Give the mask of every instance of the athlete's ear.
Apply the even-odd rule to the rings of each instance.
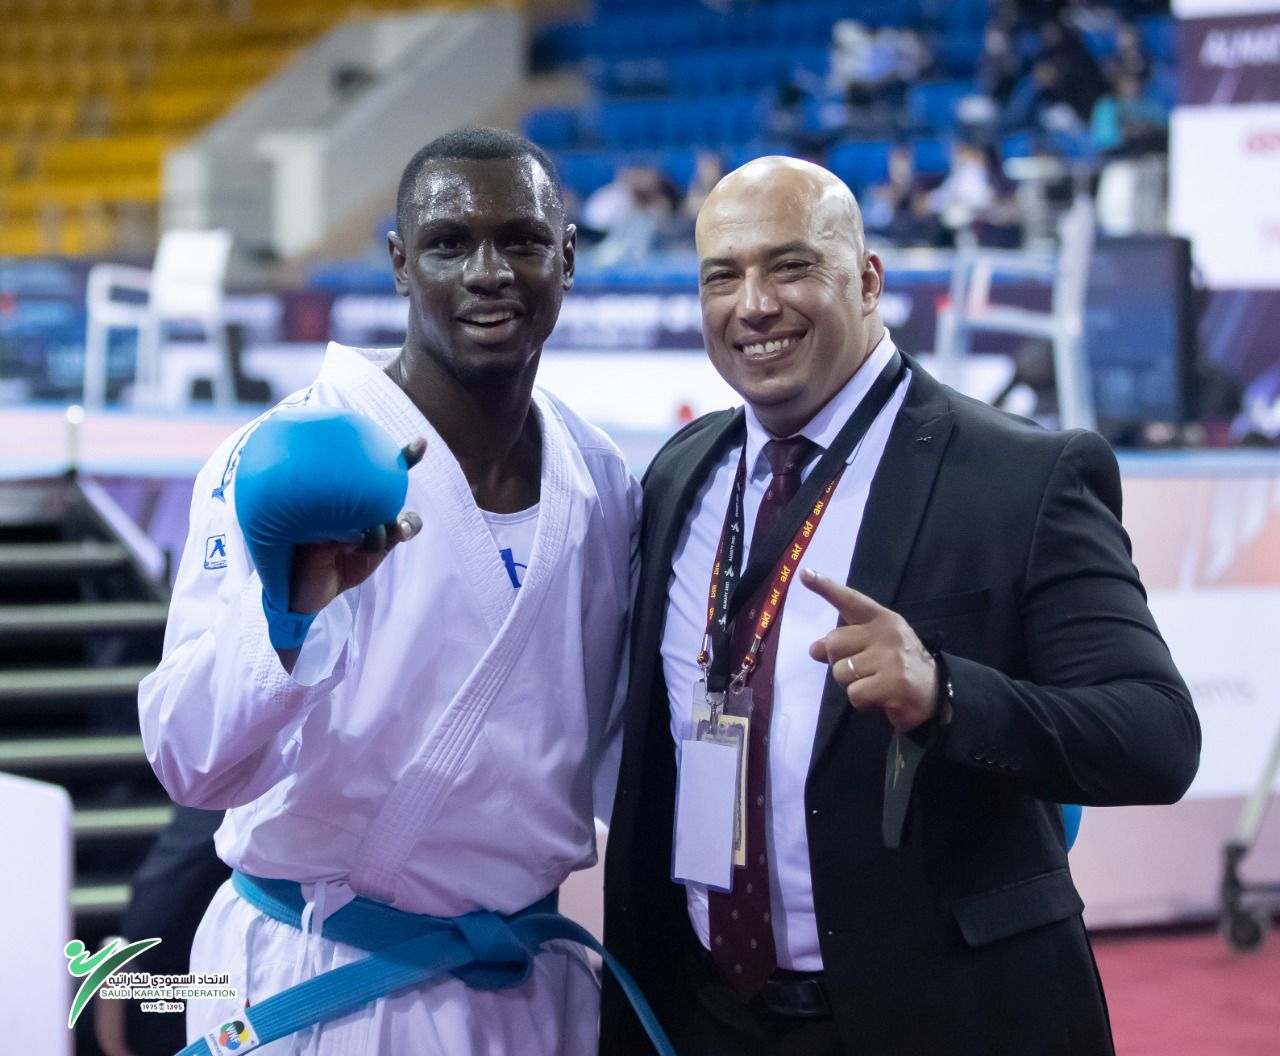
[[[567,292],[572,289],[574,281],[576,253],[576,224],[566,224],[565,233],[562,248],[564,267],[564,276],[562,282],[563,291]]]
[[[406,257],[403,237],[395,230],[387,231],[387,240],[388,250],[393,270],[396,291],[399,296],[408,296],[408,282],[406,272]]]

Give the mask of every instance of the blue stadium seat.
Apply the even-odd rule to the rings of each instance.
[[[1175,19],[1165,15],[1152,15],[1139,20],[1139,26],[1144,44],[1154,64],[1174,67],[1177,62],[1177,28]]]
[[[523,134],[545,149],[559,149],[571,147],[576,144],[578,138],[577,121],[577,112],[574,108],[556,107],[547,107],[530,111],[525,114],[521,123]]]
[[[686,188],[692,180],[696,165],[696,150],[692,147],[679,147],[662,150],[657,153],[647,162],[663,171],[679,187]]]
[[[979,60],[983,49],[984,35],[981,30],[957,30],[937,41],[935,45],[935,55],[943,70],[950,75],[957,76],[972,77],[976,72]]]
[[[714,49],[674,56],[666,63],[668,88],[675,95],[731,94],[765,90],[791,79],[799,67],[819,76],[824,75],[828,64],[828,50],[825,46],[787,47],[771,45],[725,49]]]
[[[926,175],[942,175],[950,170],[950,155],[949,142],[945,139],[937,137],[919,137],[912,142],[913,163],[916,172]]]
[[[1103,60],[1111,57],[1116,52],[1116,39],[1113,29],[1091,29],[1080,32],[1081,37],[1091,55],[1096,59]]]
[[[1035,132],[1019,132],[1004,136],[1001,142],[1001,156],[1004,160],[1017,157],[1027,157],[1036,153],[1038,142],[1042,137]]]
[[[1172,109],[1178,101],[1179,87],[1179,77],[1176,69],[1156,67],[1152,72],[1144,94],[1164,104],[1167,108]]]
[[[612,179],[618,163],[616,154],[612,151],[562,151],[552,153],[563,184],[582,199]]]
[[[962,29],[979,30],[985,26],[989,15],[987,0],[947,0],[942,7],[943,18],[949,34]]]
[[[888,175],[888,162],[891,145],[888,141],[852,141],[837,145],[829,153],[829,168],[858,194],[866,188],[884,182]]]
[[[920,84],[913,87],[908,96],[908,120],[912,128],[923,131],[950,132],[956,125],[956,110],[959,100],[974,91],[971,82],[964,80],[945,80]]]

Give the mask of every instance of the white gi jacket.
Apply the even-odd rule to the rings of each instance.
[[[422,515],[422,532],[394,549],[366,583],[339,596],[316,619],[291,677],[267,640],[259,582],[246,553],[234,509],[235,463],[247,429],[227,440],[196,477],[187,542],[173,595],[162,663],[140,686],[140,724],[148,758],[172,798],[183,805],[230,809],[216,837],[217,852],[230,866],[253,875],[299,881],[314,905],[312,927],[358,894],[416,913],[451,916],[481,908],[511,913],[537,900],[596,858],[593,814],[607,820],[615,777],[624,678],[623,651],[639,513],[639,487],[615,445],[545,392],[533,395],[542,435],[541,495],[533,552],[517,592],[455,457],[410,400],[381,370],[395,353],[330,345],[317,382],[284,402],[346,407],[375,419],[400,446],[426,436],[426,456],[410,473],[406,506]],[[558,949],[537,957],[534,975],[517,990],[483,994],[452,979],[384,1001],[262,1052],[360,1053],[537,1054],[595,1052],[596,990],[579,953]],[[233,973],[241,996],[254,1003],[310,974],[363,957],[364,953],[265,919],[226,886],[213,901],[193,947],[192,971]],[[192,1039],[229,1018],[233,1005],[193,1000],[187,1008]]]

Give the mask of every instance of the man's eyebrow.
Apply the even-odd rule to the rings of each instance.
[[[418,226],[420,231],[435,234],[464,232],[468,230],[468,226],[464,222],[452,217],[443,216],[424,220]]]
[[[543,217],[525,216],[513,218],[502,223],[501,228],[504,232],[519,231],[532,231],[544,234],[549,236],[554,234],[554,226]]]
[[[720,258],[706,258],[699,262],[700,270],[705,270],[710,268],[725,267],[732,267],[737,263],[731,258],[718,257]]]

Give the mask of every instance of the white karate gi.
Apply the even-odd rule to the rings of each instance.
[[[195,480],[190,531],[173,595],[162,663],[140,686],[141,729],[149,760],[168,792],[180,804],[230,809],[215,841],[222,860],[249,874],[299,881],[313,906],[312,926],[359,894],[413,913],[452,916],[480,908],[513,913],[557,888],[570,872],[595,863],[594,814],[607,820],[614,782],[622,696],[624,639],[639,510],[639,487],[615,445],[541,389],[533,397],[542,437],[541,495],[533,550],[518,591],[456,460],[425,418],[381,369],[393,354],[330,345],[316,384],[284,402],[346,407],[375,419],[400,446],[425,435],[426,457],[410,473],[406,506],[422,514],[422,532],[394,549],[373,576],[326,607],[311,628],[292,677],[284,671],[267,638],[259,579],[251,569],[234,513],[234,464],[247,429],[225,442]],[[376,1003],[355,1014],[258,1050],[267,1053],[530,1056],[595,1053],[598,998],[580,949],[564,942],[537,956],[532,977],[516,989],[480,993],[451,978]],[[309,975],[367,956],[364,952],[277,924],[241,901],[228,884],[215,896],[194,942],[192,971],[230,973],[241,1001],[191,1001],[187,1029],[192,1040],[231,1018],[246,997],[251,1005]]]

